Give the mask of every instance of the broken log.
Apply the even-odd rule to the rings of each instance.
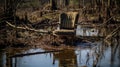
[[[10,57],[10,58],[19,57],[27,56],[39,54],[51,53],[63,51],[64,50],[53,50],[55,51],[50,51],[38,52],[33,53],[21,54],[17,54]]]

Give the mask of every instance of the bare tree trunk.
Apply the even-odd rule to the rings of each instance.
[[[108,0],[108,7],[110,7],[111,1],[112,0]]]
[[[55,0],[51,0],[51,10],[57,10],[57,4]]]
[[[4,14],[6,11],[6,4],[7,6],[6,0],[4,2]]]

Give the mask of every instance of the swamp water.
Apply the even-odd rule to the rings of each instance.
[[[96,40],[87,42],[79,42],[73,43],[76,45],[74,49],[64,49],[63,51],[57,52],[52,52],[37,54],[29,55],[18,57],[16,56],[11,58],[9,57],[18,54],[25,54],[37,52],[42,52],[46,51],[45,49],[37,48],[13,48],[9,47],[5,49],[0,49],[0,67],[120,67],[120,39],[112,38],[110,41],[111,44],[108,45],[107,43],[103,41],[103,39]],[[78,36],[93,36],[98,36],[98,34],[102,34],[101,35],[104,33],[100,33],[98,30],[94,29],[90,29],[93,31],[91,32],[87,29],[89,28],[83,28],[83,32],[82,29],[79,25],[76,34]],[[109,30],[107,29],[107,31],[111,31]],[[78,31],[81,30],[82,32]],[[105,31],[105,30],[106,29],[102,30]],[[82,34],[85,33],[87,34]]]
[[[66,49],[62,51],[58,52],[49,53],[37,54],[26,56],[18,57],[14,57],[11,59],[8,57],[16,54],[24,54],[38,52],[42,52],[46,50],[39,48],[9,48],[2,50],[0,50],[0,67],[12,67],[10,66],[15,67],[83,67],[81,66],[92,67],[94,66],[99,67],[120,67],[120,63],[119,65],[120,59],[120,40],[118,40],[114,39],[112,44],[111,45],[113,46],[109,46],[102,41],[98,41],[87,43],[78,43],[80,44],[73,49]],[[95,45],[93,46],[84,46],[86,45],[88,44]]]

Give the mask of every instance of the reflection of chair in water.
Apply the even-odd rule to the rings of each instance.
[[[59,67],[77,67],[77,63],[76,56],[74,52],[74,50],[68,50],[58,53],[55,54],[54,52],[54,59],[58,60],[59,62]]]

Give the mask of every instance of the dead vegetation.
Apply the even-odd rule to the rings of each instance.
[[[50,44],[54,44],[56,46],[60,46],[58,45],[64,44],[62,39],[58,38],[58,36],[55,40],[53,34],[51,37],[51,32],[57,28],[60,16],[60,14],[65,13],[73,12],[77,12],[79,16],[78,21],[78,23],[83,24],[90,24],[95,26],[99,25],[107,26],[109,24],[116,24],[116,27],[120,22],[120,18],[119,16],[120,12],[118,3],[115,3],[118,1],[108,0],[107,2],[102,0],[93,0],[89,3],[81,1],[75,0],[68,0],[62,1],[64,0],[59,1],[49,0],[45,0],[29,1],[22,1],[24,2],[15,1],[15,4],[13,4],[12,0],[9,1],[11,2],[6,2],[9,0],[4,0],[6,1],[5,6],[1,7],[2,11],[5,11],[0,14],[0,34],[0,44],[5,44],[5,43],[9,44],[18,43],[31,45],[35,44],[40,45],[46,44],[46,45]],[[67,44],[67,38],[66,40],[64,39],[66,42]],[[110,6],[110,4],[112,5],[114,6]],[[11,5],[8,4],[11,3]],[[72,15],[68,16],[71,17],[71,16]],[[8,21],[7,23],[5,22]],[[47,33],[48,35],[45,34]],[[40,5],[39,3],[40,1]],[[6,9],[3,9],[4,8]],[[95,24],[96,22],[96,25]]]

